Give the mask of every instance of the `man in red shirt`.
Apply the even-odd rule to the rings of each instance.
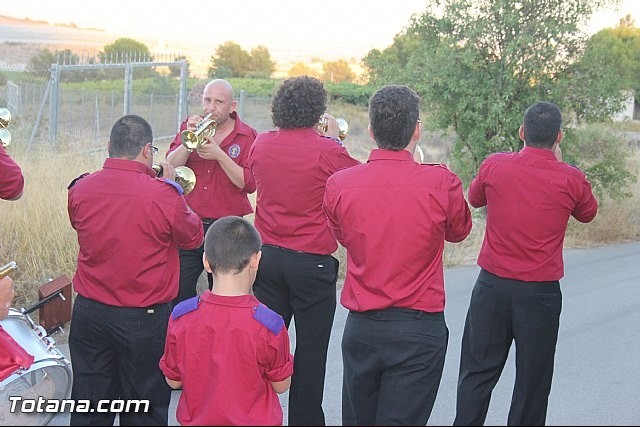
[[[167,425],[170,391],[158,366],[163,350],[171,302],[178,292],[179,263],[178,247],[189,249],[201,245],[203,238],[202,223],[186,204],[179,186],[174,182],[175,170],[170,164],[161,161],[166,179],[156,178],[152,166],[155,151],[151,127],[143,117],[128,115],[119,119],[112,128],[108,147],[109,155],[100,171],[77,178],[69,185],[68,210],[71,225],[77,232],[79,247],[77,270],[72,281],[77,294],[72,315],[69,342],[73,371],[72,399],[90,399],[93,409],[101,399],[146,399],[150,401],[148,413],[123,412],[119,414],[121,425]],[[115,413],[96,411],[87,413],[71,413],[71,425],[113,425]]]
[[[0,199],[7,200],[17,200],[22,196],[24,185],[24,178],[20,167],[8,154],[0,142]]]
[[[418,94],[406,86],[389,85],[378,90],[369,101],[369,132],[379,148],[372,151],[366,164],[337,172],[328,180],[323,205],[331,231],[347,251],[347,273],[340,301],[349,311],[342,339],[343,374],[342,425],[426,425],[431,412],[443,371],[448,339],[448,331],[444,316],[445,297],[442,259],[445,241],[460,242],[468,236],[472,227],[470,211],[464,198],[460,179],[443,165],[418,164],[412,156],[421,134]]]
[[[318,123],[326,108],[327,94],[320,80],[305,76],[286,79],[278,89],[272,103],[272,118],[277,130],[259,134],[251,150],[250,165],[257,189],[255,225],[262,237],[263,245],[261,263],[253,289],[258,299],[283,317],[288,328],[295,317],[296,342],[294,371],[289,398],[289,425],[324,425],[325,421],[322,407],[327,351],[336,305],[336,285],[338,274],[338,260],[331,255],[337,250],[337,242],[328,229],[322,206],[326,181],[335,171],[359,164],[336,139],[319,134]],[[334,136],[339,135],[335,118],[325,115],[329,122],[327,133]]]
[[[570,215],[580,222],[590,222],[596,215],[598,206],[589,182],[582,171],[563,162],[559,145],[562,139],[561,114],[557,106],[547,102],[538,102],[527,108],[519,134],[525,148],[516,153],[496,153],[485,159],[467,192],[471,206],[487,208],[487,222],[484,240],[478,259],[481,269],[473,290],[463,333],[457,397],[455,425],[482,425],[485,421],[492,391],[498,381],[513,342],[516,346],[516,380],[507,425],[544,425],[551,386],[562,299],[559,281],[564,275],[562,252],[565,232]]]
[[[176,167],[185,165],[193,170],[196,177],[196,186],[185,198],[189,205],[202,221],[205,233],[212,222],[220,217],[232,215],[244,216],[254,212],[247,195],[255,191],[255,183],[248,169],[248,158],[249,150],[257,134],[255,130],[240,120],[235,110],[237,105],[233,95],[233,88],[227,81],[220,79],[210,81],[205,87],[202,96],[203,116],[210,114],[216,123],[215,135],[206,138],[207,142],[198,149],[190,151],[181,142],[181,132],[187,129],[193,131],[203,117],[196,114],[184,120],[178,133],[170,145],[166,159]],[[202,259],[203,255],[203,246],[191,250],[180,249],[180,291],[173,304],[175,305],[184,300],[195,296],[198,279],[203,271]],[[212,277],[208,273],[209,289],[212,289]]]
[[[213,290],[184,301],[174,308],[168,328],[165,352],[159,364],[171,387],[183,388],[175,416],[181,425],[282,425],[283,415],[277,393],[283,393],[289,388],[293,367],[288,334],[281,316],[261,304],[251,293],[260,259],[261,240],[257,231],[248,221],[236,216],[228,216],[214,222],[206,234],[204,268],[215,276]]]

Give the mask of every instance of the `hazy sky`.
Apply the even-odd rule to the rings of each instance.
[[[185,41],[210,50],[227,40],[235,41],[247,50],[259,45],[265,45],[271,50],[311,51],[321,55],[323,51],[344,53],[360,57],[373,48],[385,48],[391,44],[395,35],[407,24],[411,15],[423,11],[429,0],[329,0],[319,1],[297,0],[253,0],[186,2],[169,2],[141,0],[57,0],[53,1],[35,0],[3,0],[0,4],[0,15],[48,21],[52,23],[74,23],[81,27],[98,28],[121,35],[147,37],[159,40]],[[640,0],[622,0],[620,9],[599,12],[592,23],[593,29],[615,26],[620,18],[629,12],[640,26]]]

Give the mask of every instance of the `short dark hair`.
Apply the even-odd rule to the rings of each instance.
[[[315,78],[307,76],[300,76],[287,79],[280,85],[274,98],[271,107],[273,124],[277,127],[282,128],[310,128],[316,126],[326,109],[327,98],[327,94],[322,82]]]
[[[243,218],[236,216],[228,216],[216,220],[209,228],[205,236],[204,251],[213,274],[235,274],[241,272],[248,264],[252,255],[260,251],[262,243],[259,234],[253,225]]]
[[[524,138],[527,146],[542,148],[547,148],[552,146],[556,140],[561,127],[562,121],[561,113],[559,109],[555,104],[548,102],[537,102],[525,110],[523,122],[524,128]]]
[[[113,126],[110,134],[109,157],[135,159],[145,145],[149,143],[153,142],[153,135],[151,126],[145,119],[137,115],[126,115],[117,120]]]
[[[374,139],[378,147],[395,151],[405,150],[411,140],[416,124],[419,119],[419,109],[420,99],[416,92],[406,86],[398,85],[387,85],[376,91],[369,101],[369,120]]]

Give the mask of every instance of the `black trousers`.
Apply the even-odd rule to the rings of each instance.
[[[179,249],[180,267],[179,290],[177,297],[173,301],[172,306],[176,305],[180,302],[193,297],[197,296],[197,284],[200,276],[204,270],[203,260],[204,248],[204,243],[200,247],[190,250]],[[205,235],[214,220],[203,220],[203,227]],[[207,272],[207,277],[210,291],[213,286],[213,275]]]
[[[163,352],[167,326],[170,313],[170,304],[163,304],[147,308],[124,308],[105,305],[78,295],[74,304],[70,328],[69,345],[73,371],[72,399],[88,399],[95,410],[99,400],[130,399],[150,400],[148,413],[119,412],[119,425],[167,425],[171,392],[158,365]],[[116,413],[96,411],[88,413],[71,413],[70,425],[113,425]],[[102,409],[110,405],[103,404]]]
[[[492,391],[499,379],[508,356],[512,342],[515,342],[516,376],[507,425],[545,425],[548,399],[551,387],[562,300],[559,282],[526,282],[501,278],[481,269],[473,290],[463,333],[457,396],[456,415],[454,425],[483,425],[486,418]]]
[[[292,318],[295,318],[296,342],[294,356],[294,370],[289,395],[288,425],[325,425],[325,419],[322,406],[328,347],[336,306],[336,286],[339,262],[332,255],[318,255],[293,251],[263,244],[261,261],[253,288],[255,296],[264,304],[282,316],[288,329]]]
[[[347,318],[342,340],[343,376],[342,405],[342,425],[426,425],[433,407],[443,372],[448,341],[448,332],[443,313],[432,313],[400,308],[390,308],[363,312],[350,312]]]

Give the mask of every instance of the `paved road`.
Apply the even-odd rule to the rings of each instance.
[[[640,425],[640,288],[640,241],[581,250],[565,250],[566,277],[561,281],[563,292],[563,308],[556,359],[555,374],[550,400],[547,425]],[[478,270],[477,266],[464,266],[445,270],[447,299],[446,318],[450,333],[449,346],[440,390],[428,425],[452,425],[455,408],[455,390],[462,330],[471,292]],[[339,305],[331,338],[324,404],[327,425],[340,425],[342,365],[341,361],[340,342],[347,311]],[[495,388],[486,423],[488,425],[505,425],[510,401],[514,376],[514,363],[512,357],[507,363],[501,379]],[[49,425],[68,425],[68,414],[59,414]],[[173,409],[170,414],[171,425],[177,425]],[[179,393],[174,391],[172,401],[174,409]],[[286,393],[282,399],[286,422]],[[295,330],[291,338],[295,340]]]

